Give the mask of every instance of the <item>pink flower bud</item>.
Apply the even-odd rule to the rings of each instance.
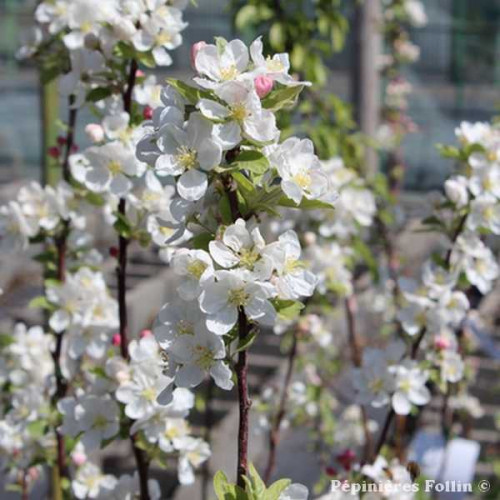
[[[145,329],[140,332],[140,337],[141,339],[147,337],[154,335],[152,331],[148,329]]]
[[[355,461],[356,457],[354,451],[350,449],[347,449],[344,451],[336,457],[338,461],[342,466],[345,470],[350,470],[354,461]]]
[[[260,99],[264,98],[272,89],[274,82],[272,78],[262,75],[255,78],[254,81],[255,89]]]
[[[79,467],[84,464],[87,460],[87,458],[85,454],[80,452],[74,452],[71,456],[73,463],[78,467]]]
[[[438,338],[434,340],[436,341],[434,342],[436,349],[440,350],[444,350],[449,348],[450,347],[450,343],[448,339],[441,337]]]
[[[119,333],[115,333],[112,338],[112,342],[113,346],[117,347],[121,345],[121,337]]]
[[[141,78],[145,76],[145,73],[141,70],[140,69],[136,71],[136,78]]]
[[[48,155],[53,158],[58,159],[61,153],[60,149],[56,146],[53,146],[48,149]]]
[[[192,45],[191,50],[190,58],[191,60],[191,64],[192,68],[196,70],[196,58],[199,51],[207,45],[205,41],[200,41]]]
[[[334,467],[328,466],[325,468],[325,472],[327,475],[332,477],[337,475],[338,474],[337,470]]]
[[[153,116],[153,109],[148,105],[144,107],[143,114],[143,118],[146,120],[151,120]]]
[[[97,124],[88,124],[85,128],[85,132],[90,140],[94,143],[98,143],[103,141],[105,136],[103,127],[101,125]]]

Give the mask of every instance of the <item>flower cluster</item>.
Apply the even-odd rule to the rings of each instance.
[[[72,491],[75,497],[79,499],[105,499],[116,500],[125,499],[127,500],[135,498],[139,493],[139,480],[137,472],[132,476],[124,474],[118,478],[108,474],[103,474],[99,467],[91,462],[85,461],[77,470],[74,481],[72,483]],[[161,493],[158,481],[151,479],[148,482],[148,492],[151,500],[160,500]]]
[[[395,360],[391,350],[365,349],[362,368],[354,371],[354,380],[360,402],[378,407],[387,404],[391,398],[394,411],[399,414],[408,414],[412,404],[425,405],[431,397],[425,383],[430,379],[446,392],[447,384],[457,384],[465,378],[464,351],[455,332],[463,328],[470,307],[467,292],[472,286],[484,295],[491,290],[493,282],[499,275],[499,268],[494,255],[483,239],[486,233],[499,234],[494,221],[500,205],[494,186],[494,180],[499,168],[497,157],[500,136],[497,128],[484,123],[463,123],[455,132],[461,144],[461,149],[449,148],[447,154],[461,160],[465,165],[458,175],[451,176],[445,183],[445,199],[436,206],[435,214],[424,221],[430,229],[442,232],[448,236],[449,244],[445,254],[435,253],[424,265],[422,271],[422,283],[418,285],[402,280],[400,286],[403,303],[397,314],[397,319],[402,329],[414,345],[408,354],[403,344],[399,344],[398,354]],[[426,370],[415,358],[420,343],[425,346]]]
[[[57,0],[40,2],[34,15],[37,22],[35,34],[30,37],[35,42],[21,49],[21,55],[28,56],[33,54],[50,38],[57,37],[71,53],[72,58],[87,59],[80,68],[80,74],[74,74],[70,77],[76,83],[82,79],[82,73],[92,68],[92,63],[99,59],[94,52],[99,52],[111,62],[120,50],[133,49],[150,58],[153,64],[160,66],[168,66],[173,62],[169,52],[180,46],[182,42],[181,33],[187,26],[182,17],[182,11],[188,4],[187,0],[155,0],[151,1],[135,0],[130,1],[112,0],[104,3],[96,0]]]
[[[224,336],[230,335],[242,313],[255,325],[274,326],[277,315],[276,308],[280,301],[294,300],[312,295],[317,279],[300,260],[301,250],[297,235],[293,230],[282,234],[276,242],[266,244],[255,222],[240,219],[226,227],[218,239],[212,240],[208,246],[209,251],[180,249],[175,252],[172,261],[173,272],[183,279],[177,289],[182,301],[165,304],[158,317],[154,332],[160,345],[168,354],[168,372],[173,375],[176,387],[193,387],[199,384],[208,372],[220,388],[230,390],[233,386],[231,369],[225,364],[226,354]]]
[[[51,355],[51,338],[47,336],[41,327],[35,326],[28,329],[24,324],[17,324],[11,335],[1,334],[0,339],[0,385],[6,389],[0,395],[0,449],[7,462],[9,473],[8,481],[18,483],[21,475],[29,484],[29,488],[38,479],[42,471],[36,464],[44,455],[45,447],[53,447],[55,435],[50,432],[44,432],[46,419],[50,416],[49,398],[53,391],[53,365]]]
[[[85,229],[85,219],[80,212],[80,204],[75,194],[69,185],[62,180],[56,187],[49,186],[43,187],[36,182],[32,182],[19,190],[16,200],[0,207],[0,245],[4,251],[13,252],[20,250],[26,250],[30,242],[39,237],[54,237],[60,234],[65,223],[71,224],[75,228],[81,230]]]

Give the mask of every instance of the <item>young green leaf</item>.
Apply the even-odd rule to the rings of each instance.
[[[315,210],[322,209],[320,210],[330,209],[330,210],[334,209],[334,206],[324,202],[317,200],[310,200],[304,197],[299,205],[298,205],[292,200],[286,196],[282,196],[279,200],[278,205],[285,207],[296,208],[304,210]]]
[[[274,90],[267,96],[262,100],[262,105],[264,108],[274,112],[278,111],[282,109],[286,109],[295,106],[297,100],[299,95],[303,89],[303,85],[295,85],[290,87],[280,88]]]

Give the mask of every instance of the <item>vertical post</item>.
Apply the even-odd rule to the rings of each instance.
[[[380,104],[380,74],[378,66],[382,46],[380,29],[381,23],[381,9],[380,0],[366,0],[357,4],[355,13],[354,26],[354,36],[355,36],[352,78],[353,100],[356,118],[362,132],[370,138],[374,138],[379,124]],[[365,155],[365,170],[368,175],[374,175],[378,169],[378,161],[377,152],[371,147],[367,147]]]
[[[57,84],[57,79],[47,83],[40,82],[40,103],[41,125],[41,164],[42,168],[41,175],[41,181],[43,185],[54,185],[60,177],[60,169],[55,161],[47,154],[50,147],[56,145],[58,131],[57,130],[57,121],[59,118],[59,98]]]
[[[456,0],[453,4],[453,9],[452,14],[453,18],[452,29],[452,62],[451,66],[452,78],[455,84],[456,89],[455,94],[455,111],[458,119],[460,118],[465,99],[465,77],[466,73],[464,56],[465,52],[465,42],[464,37],[466,34],[467,12],[466,3],[462,0]]]

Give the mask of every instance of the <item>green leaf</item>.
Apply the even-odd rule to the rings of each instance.
[[[258,9],[256,5],[245,5],[240,9],[235,18],[235,25],[238,30],[242,31],[250,24],[254,23],[258,17]]]
[[[262,101],[262,105],[264,108],[274,112],[295,106],[299,95],[305,86],[302,85],[293,85],[295,86],[278,88],[270,92]]]
[[[12,335],[1,333],[0,336],[0,350],[5,348],[14,343],[15,343],[15,339]]]
[[[46,433],[45,432],[46,426],[46,422],[42,420],[37,420],[39,421],[35,421],[28,423],[27,428],[28,431],[31,436],[35,438],[39,437],[39,438],[43,437]]]
[[[134,59],[136,56],[136,52],[134,47],[126,43],[127,42],[120,41],[115,46],[113,50],[114,55],[115,55],[120,58],[125,59]]]
[[[151,51],[143,52],[136,51],[136,58],[138,62],[149,68],[153,68],[156,67],[156,62],[153,55]]]
[[[441,144],[437,144],[436,147],[441,156],[442,156],[446,158],[459,159],[461,155],[460,150],[457,148],[452,146]]]
[[[86,101],[88,102],[92,102],[94,103],[103,100],[112,95],[112,90],[108,87],[98,87],[89,91],[86,96]]]
[[[424,225],[441,226],[439,227],[443,226],[443,222],[437,217],[434,215],[435,216],[430,216],[422,220],[422,224]]]
[[[137,231],[134,235],[134,238],[138,241],[141,247],[146,248],[150,246],[151,242],[152,239],[150,234],[145,230],[139,230],[141,231]]]
[[[266,490],[265,484],[259,475],[257,471],[251,462],[249,465],[249,477],[251,481],[252,487],[252,491],[259,500],[262,496]]]
[[[257,331],[256,330],[252,330],[243,340],[240,339],[238,346],[235,352],[233,353],[235,354],[239,352],[244,351],[249,349],[256,339],[257,335]]]
[[[219,201],[219,212],[221,216],[223,224],[229,225],[233,223],[230,203],[227,194],[224,194]]]
[[[275,482],[268,488],[263,497],[263,500],[278,500],[282,492],[291,484],[291,480],[287,479],[282,479]]]
[[[214,239],[212,234],[206,232],[197,235],[193,237],[191,241],[194,249],[199,249],[208,251],[208,247],[210,242]]]
[[[214,490],[217,496],[218,500],[249,500],[248,496],[241,488],[234,484],[229,483],[226,476],[223,471],[219,471],[215,474],[213,482]]]
[[[226,476],[223,471],[217,471],[214,477],[213,481],[213,485],[215,493],[218,499],[222,500],[226,500],[226,496],[225,496],[228,491],[229,484]]]
[[[40,296],[36,297],[30,301],[28,307],[31,308],[39,308],[47,310],[49,310],[53,309],[53,305],[49,302],[45,296]]]
[[[181,96],[192,104],[196,104],[202,98],[206,98],[210,99],[211,97],[210,93],[206,91],[192,87],[181,81],[176,79],[170,78],[166,80],[168,85],[174,88]]]
[[[245,199],[249,196],[253,195],[255,191],[255,188],[251,181],[247,177],[241,173],[237,172],[232,172],[232,176],[238,185],[238,189]]]
[[[56,258],[56,252],[52,250],[47,250],[45,251],[40,253],[33,257],[34,260],[40,263],[41,263],[45,264],[54,262]]]
[[[298,205],[292,200],[286,196],[282,196],[279,200],[278,204],[283,207],[298,208],[304,210],[311,210],[326,209],[330,210],[334,209],[334,206],[322,201],[316,200],[310,200],[304,197],[299,205]]]
[[[268,159],[260,152],[255,150],[245,150],[240,153],[236,158],[230,165],[233,168],[240,170],[246,170],[253,173],[258,174],[262,174],[269,170],[270,166]]]
[[[85,200],[89,203],[95,206],[101,207],[105,205],[106,202],[104,198],[100,195],[96,193],[89,191],[85,194]]]
[[[50,278],[44,280],[44,284],[45,288],[52,288],[61,286],[61,281],[57,279],[50,279]]]
[[[40,80],[43,85],[47,85],[48,84],[57,78],[62,72],[62,71],[61,67],[57,66],[53,65],[55,66],[43,67],[41,69],[40,75]]]
[[[274,299],[271,301],[280,318],[284,320],[290,320],[294,319],[300,315],[300,311],[305,307],[304,304],[299,301],[278,299]]]
[[[131,238],[132,234],[132,225],[128,219],[125,215],[118,212],[113,212],[117,219],[113,226],[120,236],[127,238]]]

